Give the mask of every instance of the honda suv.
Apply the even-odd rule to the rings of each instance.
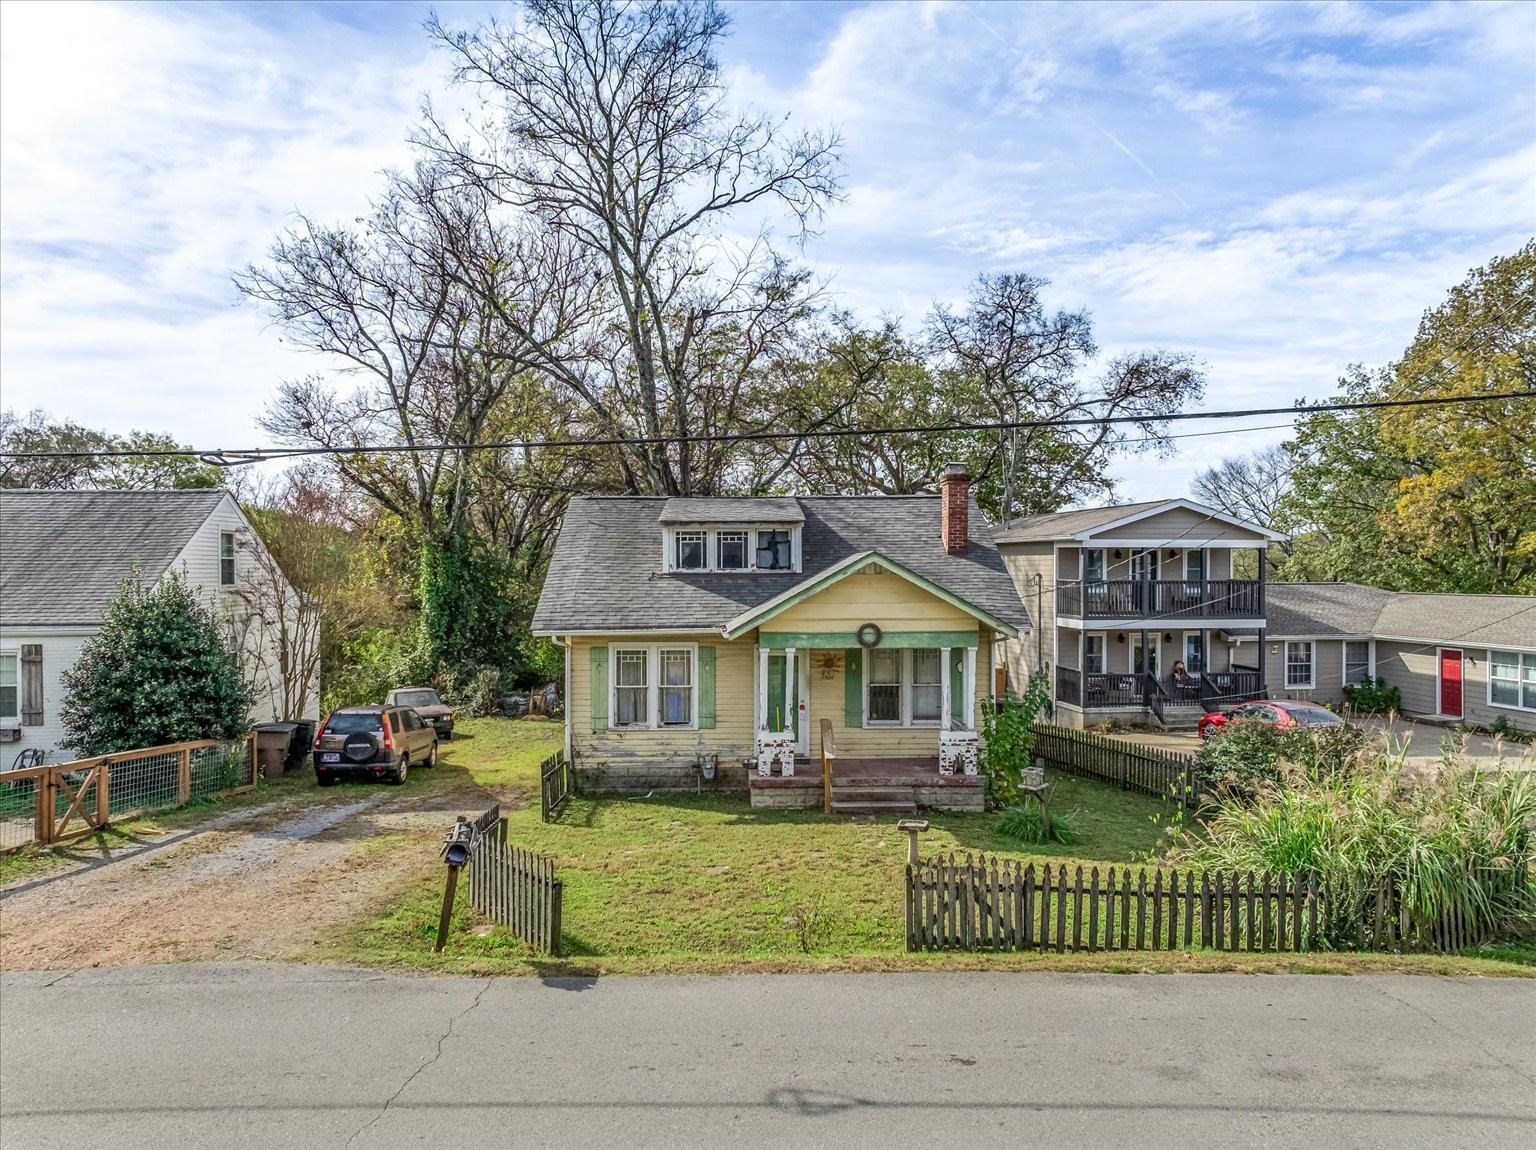
[[[432,768],[437,762],[438,744],[436,732],[409,707],[369,705],[339,708],[330,714],[320,728],[314,747],[314,762],[317,781],[322,786],[329,786],[345,775],[383,778],[396,785],[405,783],[410,765]]]

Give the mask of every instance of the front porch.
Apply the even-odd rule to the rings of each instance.
[[[920,809],[981,812],[984,808],[984,780],[979,774],[941,774],[938,757],[911,757],[831,759],[833,814],[911,814]],[[820,810],[823,804],[823,779],[819,760],[796,760],[792,775],[747,773],[751,807],[763,808]]]

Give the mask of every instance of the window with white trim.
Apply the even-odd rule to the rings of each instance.
[[[0,652],[0,723],[14,724],[19,722],[19,658],[16,652]]]
[[[698,707],[696,666],[697,649],[694,645],[656,644],[652,645],[616,645],[609,647],[612,678],[610,705],[610,727],[624,729],[690,728],[695,727]]]
[[[1091,674],[1102,674],[1105,670],[1105,646],[1106,638],[1103,633],[1090,633],[1084,635],[1084,672]]]
[[[1343,681],[1345,685],[1360,685],[1370,674],[1370,642],[1365,640],[1345,640],[1343,644]]]
[[[1088,582],[1103,582],[1105,578],[1104,555],[1104,549],[1085,549],[1083,553],[1083,560],[1084,580]]]
[[[676,532],[674,538],[674,568],[680,570],[705,570],[708,566],[707,534],[700,530]]]
[[[1184,636],[1184,655],[1183,659],[1186,672],[1191,675],[1201,674],[1205,668],[1204,634],[1199,631],[1185,631]]]
[[[865,703],[867,724],[874,726],[938,726],[942,719],[943,677],[946,672],[940,648],[878,648],[869,652]]]
[[[234,532],[221,532],[220,537],[220,585],[224,587],[233,587],[236,582],[236,542]]]
[[[1187,582],[1198,583],[1204,580],[1205,557],[1203,549],[1190,549],[1185,551],[1185,578]]]
[[[1536,653],[1492,650],[1490,654],[1489,669],[1489,703],[1494,706],[1536,710]]]
[[[762,529],[757,532],[756,559],[756,566],[758,570],[785,571],[793,570],[793,539],[791,531],[784,529]]]
[[[727,531],[723,530],[718,533],[716,566],[721,570],[746,570],[749,566],[748,531]]]
[[[1313,643],[1309,641],[1288,641],[1285,645],[1285,684],[1287,688],[1310,688],[1314,685],[1313,666]]]

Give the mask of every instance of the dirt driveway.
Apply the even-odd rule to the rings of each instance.
[[[458,814],[474,814],[497,802],[520,806],[524,795],[474,786],[446,791],[349,786],[320,794],[312,785],[297,794],[219,817],[193,829],[157,839],[141,839],[74,866],[0,891],[0,969],[78,969],[94,965],[218,959],[298,959],[319,942],[325,931],[379,909],[406,884],[437,867],[432,845]]]

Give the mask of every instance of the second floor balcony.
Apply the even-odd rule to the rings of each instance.
[[[1177,619],[1258,619],[1264,616],[1263,585],[1259,580],[1233,579],[1211,580],[1175,580],[1123,579],[1092,581],[1075,580],[1059,582],[1057,590],[1057,613],[1062,616],[1096,620]]]

